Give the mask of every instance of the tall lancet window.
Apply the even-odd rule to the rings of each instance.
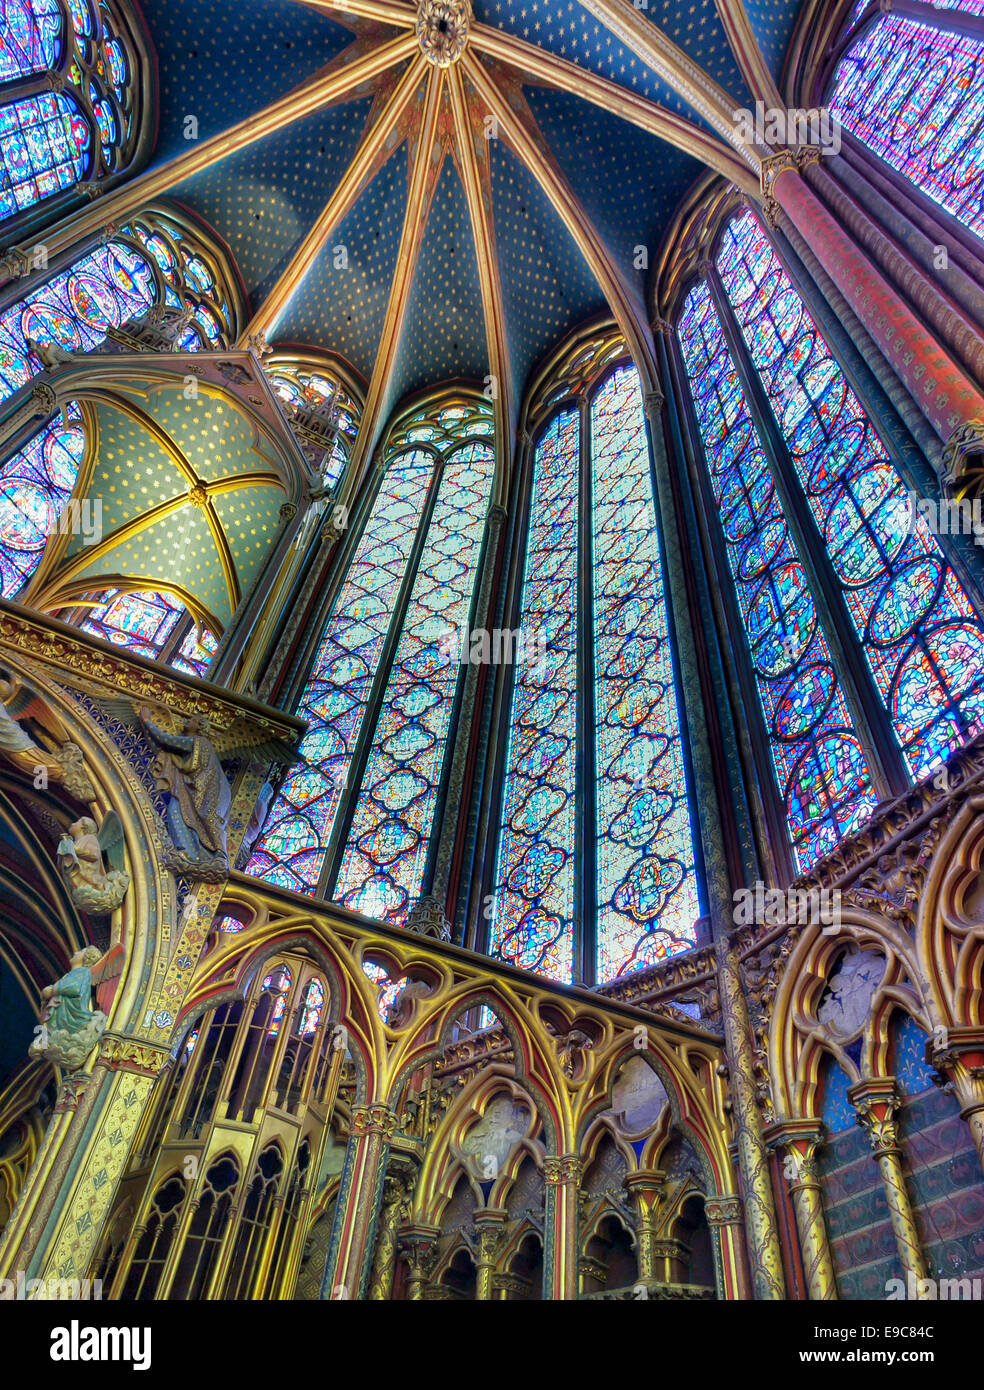
[[[470,623],[494,472],[491,407],[484,401],[470,399],[421,411],[399,423],[390,437],[383,476],[332,606],[297,713],[310,724],[300,750],[307,763],[287,780],[272,806],[247,871],[283,887],[332,898],[361,913],[402,926],[426,887],[430,847],[439,822],[437,800],[468,649],[460,639]]]
[[[700,914],[685,760],[642,399],[636,370],[620,366],[591,393],[586,410],[562,406],[540,436],[534,456],[519,612],[522,657],[514,670],[489,942],[491,955],[562,981],[613,979],[695,945],[695,922]]]
[[[717,292],[699,283],[687,298],[678,328],[713,493],[797,861],[804,868],[831,849],[839,835],[861,823],[873,803],[873,764],[897,762],[918,780],[984,727],[984,625],[971,599],[911,500],[905,483],[752,213],[732,220],[723,235],[716,266]],[[760,415],[753,425],[746,398],[751,387],[761,395]],[[729,319],[740,362],[733,361],[720,315]],[[865,710],[866,731],[851,728],[856,710]]]
[[[831,109],[854,136],[975,232],[984,236],[984,42],[899,15],[889,14],[864,27],[837,66],[828,95]],[[941,25],[947,9],[970,9],[975,16],[981,13],[980,5],[946,6],[937,2]]]
[[[0,220],[9,219],[61,194],[70,194],[125,170],[133,158],[139,134],[141,84],[137,74],[138,54],[107,0],[4,0],[0,48]]]

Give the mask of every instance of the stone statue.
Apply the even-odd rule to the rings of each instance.
[[[296,749],[246,717],[233,717],[225,728],[214,728],[205,714],[182,715],[163,707],[138,706],[128,697],[121,699],[100,699],[101,707],[116,720],[129,725],[139,725],[159,750],[152,766],[160,790],[166,793],[165,824],[174,849],[164,859],[169,868],[186,877],[208,882],[220,882],[229,872],[227,833],[232,790],[219,758],[229,758],[289,767],[299,759]]]
[[[43,1058],[68,1071],[80,1069],[104,1032],[107,1022],[106,1013],[92,1007],[92,991],[105,954],[96,946],[87,946],[72,956],[68,973],[42,991],[43,1007],[35,1038],[29,1049],[29,1056]]]
[[[211,738],[211,729],[207,716],[195,715],[183,721],[180,734],[171,732],[152,719],[150,707],[142,706],[138,713],[141,725],[160,750],[153,767],[160,789],[167,793],[166,825],[175,850],[168,860],[168,866],[191,877],[216,881],[228,874],[227,824],[232,792]]]
[[[65,731],[41,698],[19,682],[0,678],[0,755],[34,780],[35,786],[44,787],[49,781],[60,784],[73,796],[82,801],[92,801],[95,797],[95,789],[85,769],[82,752],[78,746],[64,738]],[[50,750],[42,747],[22,728],[19,719],[32,717],[44,725],[58,746]]]
[[[72,903],[82,911],[95,914],[107,914],[119,907],[129,887],[130,877],[123,866],[124,841],[122,824],[115,812],[109,812],[99,830],[92,817],[83,817],[72,823],[57,846],[58,866],[68,884]],[[104,854],[109,864],[108,870],[104,863]]]

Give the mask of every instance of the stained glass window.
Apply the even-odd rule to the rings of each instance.
[[[14,599],[28,582],[40,562],[47,539],[58,529],[61,517],[72,493],[84,455],[86,442],[79,411],[74,405],[69,405],[56,420],[40,432],[0,470],[0,592],[5,599]]]
[[[837,66],[829,98],[831,109],[859,140],[978,234],[984,236],[984,44],[894,15],[885,15],[855,41]]]
[[[65,34],[61,9],[56,0],[3,0],[0,40],[0,83],[6,84],[4,101],[0,102],[0,219],[8,218],[84,180],[96,182],[107,173],[124,169],[134,149],[137,123],[132,61],[105,4],[91,8],[86,0],[70,0],[71,29]],[[26,84],[57,70],[58,91],[39,93]],[[19,92],[13,83],[28,88]]]
[[[271,993],[276,997],[267,1031],[270,1037],[276,1037],[279,1032],[286,1009],[287,1000],[292,982],[292,973],[286,965],[280,965],[266,976],[261,987],[262,991]]]
[[[573,979],[574,929],[577,730],[577,626],[579,416],[574,410],[557,415],[536,450],[520,622],[532,659],[519,666],[515,674],[506,763],[508,771],[502,811],[494,901],[490,926],[490,954],[560,981]]]
[[[195,676],[204,677],[217,646],[217,638],[206,629],[199,629],[194,620],[181,603],[160,592],[108,590],[99,596],[100,601],[89,608],[79,624],[82,629],[137,654],[156,660]]]
[[[770,743],[773,766],[799,868],[808,868],[868,817],[876,802],[864,754],[852,730],[847,706],[797,547],[787,528],[770,466],[763,450],[706,284],[701,282],[689,295],[677,327],[711,484]]]
[[[67,93],[42,93],[5,103],[0,108],[0,218],[6,218],[79,181],[89,169],[91,158],[91,138],[89,129],[73,97]]]
[[[594,585],[595,744],[598,977],[603,982],[694,946],[694,922],[700,916],[683,751],[641,394],[635,370],[623,369],[612,374],[594,398],[591,406],[592,522],[592,570]]]
[[[333,487],[340,479],[359,426],[360,407],[339,381],[324,370],[307,370],[299,366],[274,361],[267,368],[270,379],[298,430],[302,444],[321,473],[327,486]],[[329,420],[337,432],[330,450],[318,449],[318,427],[321,419]]]
[[[156,300],[156,287],[150,265],[124,242],[112,242],[83,256],[69,271],[57,275],[0,314],[0,399],[8,397],[41,369],[41,362],[29,344],[54,344],[73,352],[90,352],[103,343],[110,328],[118,328],[132,318],[145,312]]]
[[[437,499],[384,697],[334,894],[335,899],[363,914],[402,925],[420,894],[454,696],[465,655],[458,638],[467,624],[494,470],[494,452],[485,444],[471,444],[449,457],[442,472]]]
[[[388,466],[364,531],[317,652],[310,678],[297,714],[309,724],[299,749],[305,765],[288,777],[268,814],[265,829],[246,871],[294,891],[311,893],[316,889],[338,807],[348,780],[350,763],[366,709],[375,672],[426,499],[435,461],[431,453],[412,451],[397,455]]]
[[[393,981],[382,966],[371,962],[363,962],[363,972],[378,986],[379,992],[377,1003],[377,1011],[384,1024],[390,1010],[400,997],[409,982],[406,976]]]
[[[984,629],[967,595],[921,516],[911,517],[906,486],[751,212],[731,222],[724,236],[717,267],[773,411],[877,687],[912,774],[918,779],[981,729],[984,706]]]
[[[695,919],[700,915],[684,756],[641,394],[636,371],[623,367],[608,376],[590,404],[588,534],[580,534],[581,447],[579,414],[569,409],[556,414],[535,453],[520,620],[526,659],[515,670],[490,931],[491,954],[559,980],[571,981],[574,966],[579,842],[592,836],[595,873],[590,895],[596,951],[592,975],[604,982],[695,945]],[[581,612],[578,589],[582,563],[589,567],[591,597],[589,611]],[[588,800],[578,783],[580,768],[593,783],[594,825],[586,825]],[[593,652],[590,693],[577,675]],[[579,747],[578,729],[590,716],[594,735]]]
[[[0,82],[6,82],[32,74],[41,73],[55,65],[61,51],[62,14],[57,0],[3,0],[0,30]]]
[[[321,981],[315,978],[310,981],[305,992],[298,1032],[303,1036],[309,1036],[317,1030],[321,1017],[325,1000],[325,990]]]
[[[189,238],[188,233],[171,218],[156,210],[150,214],[138,216],[125,228],[126,232],[140,242],[156,263],[164,282],[163,303],[172,309],[185,309],[187,321],[174,346],[185,351],[212,350],[229,345],[235,336],[229,302],[214,269],[207,262],[204,255]]]
[[[422,891],[456,693],[464,668],[458,637],[469,618],[495,464],[492,446],[476,438],[492,420],[491,406],[484,401],[434,406],[393,426],[388,443],[389,460],[323,634],[297,714],[309,724],[300,751],[305,763],[287,779],[272,806],[246,872],[298,892],[316,892],[330,854],[333,866],[321,891],[362,913],[402,924]],[[362,728],[370,705],[376,711],[371,729]],[[429,431],[428,446],[417,435]]]

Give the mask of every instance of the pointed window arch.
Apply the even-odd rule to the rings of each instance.
[[[514,669],[490,927],[490,954],[567,983],[580,975],[595,983],[613,979],[694,946],[700,908],[685,751],[641,391],[635,368],[622,365],[608,372],[581,409],[564,404],[552,415],[535,448],[519,618],[525,656]]]
[[[43,369],[39,349],[50,346],[77,353],[99,351],[109,336],[129,344],[124,328],[153,309],[175,314],[174,347],[187,352],[223,347],[234,337],[237,309],[221,267],[210,249],[164,210],[154,207],[135,217],[119,236],[78,256],[74,262],[0,311],[0,402],[28,384]],[[0,468],[0,595],[11,600],[23,593],[40,563],[46,545],[73,494],[87,450],[86,420],[78,405],[70,403]],[[99,635],[193,675],[204,676],[217,647],[217,635],[196,622],[178,601],[160,593],[105,591],[88,596],[86,605],[67,617]],[[168,614],[178,614],[178,640],[168,640],[175,626]],[[152,623],[151,606],[161,611],[161,627]]]
[[[863,28],[836,67],[829,91],[829,106],[847,129],[872,151],[978,235],[984,234],[984,43],[892,13]]]
[[[15,218],[61,194],[67,196],[121,174],[132,164],[140,139],[143,117],[142,56],[108,0],[72,0],[65,10],[56,0],[6,0],[0,37],[0,221]],[[38,91],[39,79],[46,78],[50,91]]]

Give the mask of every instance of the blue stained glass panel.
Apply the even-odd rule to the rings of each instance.
[[[808,868],[868,818],[876,802],[864,753],[853,733],[847,705],[795,542],[788,530],[770,466],[756,430],[708,288],[703,282],[690,291],[677,329],[739,609],[747,637],[757,690],[768,733],[772,762],[799,868]]]
[[[592,528],[595,666],[598,979],[604,982],[695,945],[695,920],[700,916],[683,753],[641,393],[636,370],[623,367],[611,375],[591,403]]]
[[[371,686],[425,503],[435,461],[431,453],[409,451],[397,455],[389,465],[320,644],[298,713],[310,726],[299,748],[306,765],[288,777],[270,809],[263,835],[258,842],[246,872],[297,892],[314,893],[325,858],[334,821],[349,775],[349,767],[368,702]]]
[[[855,42],[838,64],[830,96],[830,109],[859,140],[979,235],[984,234],[984,44],[894,15],[886,15]]]
[[[77,408],[71,405],[58,420],[43,429],[15,456],[6,463],[0,472],[0,592],[4,598],[14,599],[26,585],[40,562],[47,539],[57,530],[60,518],[71,496],[84,455],[86,440]]]
[[[577,601],[579,418],[571,410],[556,416],[536,449],[520,624],[529,658],[517,668],[513,694],[494,897],[490,927],[490,955],[566,983],[572,979],[575,870],[575,783],[577,748]]]
[[[88,126],[71,93],[44,93],[20,98],[0,106],[0,218],[6,218],[78,182],[87,172],[91,158],[91,138]]]
[[[717,262],[725,288],[820,532],[866,658],[911,771],[920,779],[984,726],[984,626],[922,516],[912,516],[908,492],[882,442],[752,214],[748,212],[728,225]]]
[[[420,895],[455,692],[468,651],[460,642],[462,629],[467,626],[494,470],[494,451],[485,444],[468,444],[444,463],[437,497],[380,713],[333,898],[362,914],[403,926],[414,902]]]
[[[39,345],[54,344],[73,352],[90,352],[104,342],[109,328],[117,328],[143,312],[156,301],[155,281],[149,264],[137,253],[122,242],[113,242],[86,255],[73,266],[0,313],[0,399],[4,399],[26,383],[41,369],[41,362],[27,340]]]
[[[62,16],[57,0],[0,0],[0,82],[7,82],[23,76],[40,73],[53,67],[61,51]]]

